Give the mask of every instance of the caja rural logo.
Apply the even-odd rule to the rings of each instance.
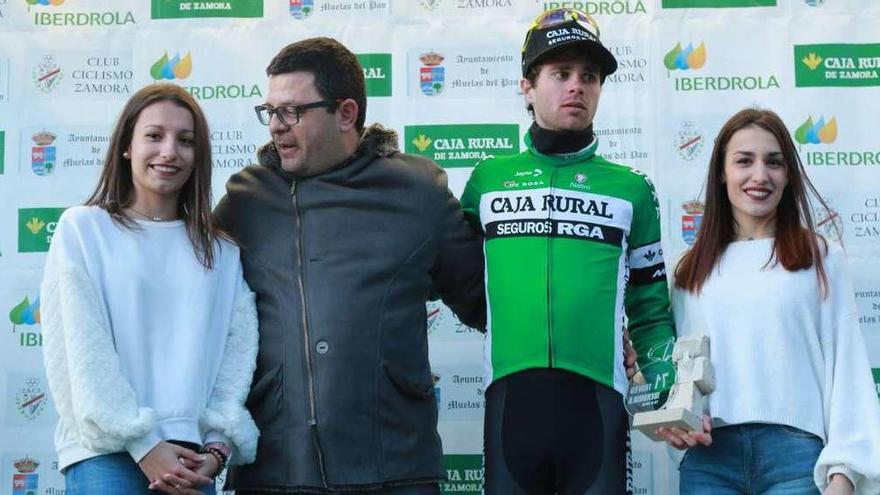
[[[363,69],[367,94],[367,96],[372,96],[381,97],[392,96],[392,55],[389,53],[364,53],[366,54],[355,54]]]
[[[19,224],[18,253],[32,253],[48,251],[59,219],[65,208],[24,208],[18,210]]]
[[[795,87],[851,87],[880,86],[880,43],[872,44],[826,44],[794,45]]]
[[[232,17],[245,18],[256,18],[263,17],[263,0],[243,0],[207,1],[172,0],[152,0],[151,19],[203,18],[228,18]]]
[[[518,124],[446,124],[442,125],[430,125],[404,126],[405,152],[425,156],[446,168],[457,167],[470,167],[491,156],[515,154],[519,152]]]
[[[818,120],[814,121],[811,115],[804,122],[797,126],[794,135],[795,141],[801,145],[803,157],[806,165],[821,166],[875,166],[880,165],[880,150],[864,150],[842,149],[837,146],[830,150],[802,149],[807,146],[816,145],[822,146],[834,144],[838,137],[839,131],[839,125],[837,119],[833,116],[827,120],[822,115]]]
[[[743,91],[777,89],[781,88],[775,75],[744,75],[740,74],[695,76],[684,75],[672,77],[672,73],[676,71],[684,72],[701,70],[705,67],[709,58],[706,43],[701,41],[695,48],[693,43],[689,43],[683,48],[680,41],[663,56],[663,63],[668,71],[667,76],[673,78],[675,91]]]
[[[441,489],[444,494],[469,495],[478,495],[483,493],[484,470],[483,465],[483,456],[479,454],[446,454],[443,456],[444,468],[446,471],[446,480],[441,483]]]

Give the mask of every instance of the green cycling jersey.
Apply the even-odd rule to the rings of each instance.
[[[461,197],[464,211],[485,233],[486,286],[488,305],[488,319],[485,351],[487,387],[492,381],[529,368],[558,368],[581,374],[624,393],[627,381],[623,364],[622,331],[628,327],[640,363],[669,358],[674,331],[669,305],[665,268],[660,240],[659,208],[653,185],[644,174],[632,168],[610,162],[596,154],[597,139],[580,152],[567,155],[544,155],[535,150],[526,134],[527,150],[517,155],[490,158],[476,166]]]

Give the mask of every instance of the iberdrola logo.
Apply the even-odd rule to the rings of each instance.
[[[151,77],[156,81],[163,80],[186,79],[192,73],[192,62],[191,53],[188,51],[182,59],[177,52],[174,57],[169,60],[167,50],[152,66],[150,70]]]
[[[680,70],[696,70],[701,68],[705,65],[707,58],[707,54],[705,45],[702,41],[697,48],[694,48],[692,43],[689,43],[686,48],[682,49],[681,43],[677,43],[675,47],[664,56],[664,65],[669,71]]]
[[[806,166],[875,166],[880,165],[880,149],[852,149],[845,143],[832,146],[801,149],[799,145],[799,151]],[[794,133],[794,140],[801,145],[823,144],[828,145],[835,142],[838,136],[838,122],[833,116],[827,122],[823,115],[815,122],[810,115],[807,120],[797,127]],[[861,227],[856,226],[857,231],[855,236],[860,237],[858,231]]]
[[[838,128],[836,117],[833,117],[826,123],[823,116],[815,123],[810,115],[807,120],[796,129],[795,134],[795,140],[802,145],[811,144],[829,144],[834,142],[837,138]]]
[[[9,318],[13,326],[13,331],[14,333],[17,325],[33,325],[41,323],[40,312],[40,305],[39,296],[31,303],[26,295],[23,300],[12,309],[9,314]]]
[[[58,6],[64,3],[65,0],[26,0],[26,2],[29,6],[31,5],[54,6]]]
[[[779,89],[780,85],[776,75],[771,73],[745,73],[741,72],[731,73],[729,66],[720,67],[716,65],[712,70],[697,74],[689,73],[685,71],[702,69],[707,62],[707,50],[704,42],[700,42],[695,48],[692,42],[683,49],[681,43],[677,43],[673,49],[666,53],[663,59],[664,66],[668,69],[667,77],[671,80],[675,91],[726,91],[737,92],[759,90]],[[673,77],[670,71],[683,71]],[[726,73],[718,73],[726,68]]]

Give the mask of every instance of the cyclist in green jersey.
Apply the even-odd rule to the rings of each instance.
[[[597,23],[586,13],[573,9],[552,9],[539,16],[528,31],[523,48],[521,87],[534,121],[525,138],[527,150],[518,155],[488,159],[476,167],[461,198],[464,211],[484,230],[488,319],[486,343],[485,494],[624,494],[627,418],[622,403],[627,384],[623,353],[623,332],[628,329],[641,363],[666,358],[674,337],[660,237],[659,209],[653,186],[643,173],[624,165],[612,163],[597,154],[598,142],[592,127],[604,79],[618,68],[613,54],[600,43]]]

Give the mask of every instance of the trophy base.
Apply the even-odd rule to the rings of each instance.
[[[646,412],[636,413],[633,417],[633,427],[655,441],[665,441],[662,437],[655,436],[654,430],[659,427],[676,427],[688,430],[700,432],[703,431],[702,417],[699,416],[687,409],[681,408],[672,408]]]

